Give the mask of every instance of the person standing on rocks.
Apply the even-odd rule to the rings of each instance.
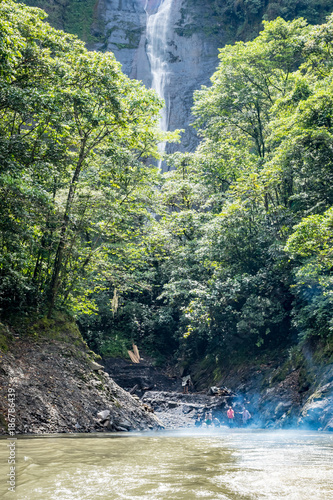
[[[207,412],[206,414],[206,418],[205,422],[207,426],[207,427],[212,425],[213,421],[212,417],[212,413],[211,412]]]
[[[191,376],[189,375],[187,376],[182,377],[182,380],[183,394],[188,394],[189,390],[189,387],[191,383]]]
[[[242,421],[244,426],[246,426],[247,425],[250,418],[251,418],[251,414],[249,412],[245,407],[243,407],[243,411],[241,412],[242,416]]]
[[[228,423],[229,427],[233,427],[234,421],[234,415],[235,417],[234,411],[230,405],[227,411]]]

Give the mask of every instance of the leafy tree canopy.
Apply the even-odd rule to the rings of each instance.
[[[329,338],[332,334],[332,269],[333,143],[332,126],[333,88],[332,83],[333,15],[322,26],[309,26],[304,19],[266,21],[262,32],[254,41],[227,46],[220,51],[220,63],[210,85],[196,92],[193,111],[201,142],[195,153],[173,154],[167,159],[172,170],[163,175],[151,166],[151,159],[159,156],[157,144],[163,140],[177,140],[177,133],[162,134],[156,125],[162,104],[154,93],[123,75],[112,54],[89,53],[77,38],[52,29],[43,21],[44,15],[39,9],[23,7],[7,0],[0,4],[1,37],[0,42],[0,217],[0,303],[3,316],[19,312],[51,314],[54,309],[64,309],[77,316],[84,336],[99,353],[122,354],[133,340],[162,361],[170,355],[193,362],[208,354],[218,360],[239,353],[254,355],[260,350],[281,348],[305,338]]]

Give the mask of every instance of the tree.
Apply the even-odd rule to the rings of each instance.
[[[35,308],[48,306],[48,315],[52,314],[53,308],[82,293],[79,282],[87,281],[87,271],[92,278],[102,259],[112,261],[108,248],[109,242],[120,243],[131,230],[138,231],[147,216],[151,202],[151,188],[157,182],[155,173],[144,164],[147,158],[159,155],[157,145],[162,136],[157,129],[158,113],[162,105],[154,92],[144,88],[142,84],[125,77],[112,54],[88,52],[77,38],[53,29],[43,21],[45,15],[41,10],[20,6],[6,0],[0,6],[2,37],[0,46],[1,64],[1,117],[0,134],[2,220],[1,235],[3,253],[1,265],[2,289],[13,306],[30,305]],[[14,282],[21,291],[19,302],[11,295],[10,290]]]

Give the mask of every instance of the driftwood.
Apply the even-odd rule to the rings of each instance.
[[[139,350],[138,350],[137,346],[133,344],[133,351],[136,357],[140,360]]]
[[[133,362],[138,364],[139,362],[140,364],[140,358],[139,351],[136,345],[134,343],[133,345],[133,351],[129,350],[128,349],[128,353],[132,361]]]

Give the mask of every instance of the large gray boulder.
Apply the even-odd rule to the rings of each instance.
[[[317,389],[306,402],[302,409],[298,424],[301,427],[324,430],[325,431],[333,431],[333,382],[332,382],[318,388]]]

